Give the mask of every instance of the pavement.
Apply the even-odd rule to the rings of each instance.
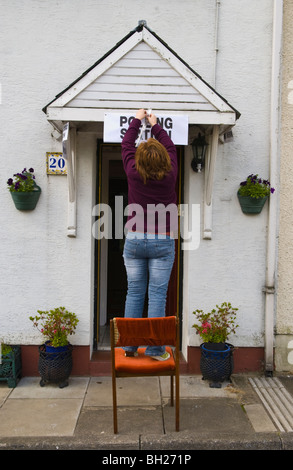
[[[12,390],[5,382],[0,382],[0,450],[99,450],[100,458],[113,459],[119,455],[131,455],[137,451],[150,455],[154,452],[164,455],[174,455],[181,459],[191,455],[194,450],[293,450],[293,376],[284,374],[270,378],[257,374],[234,374],[229,382],[223,383],[221,388],[213,388],[198,375],[180,375],[180,432],[175,432],[175,408],[169,405],[169,377],[129,378],[118,378],[117,383],[118,407],[118,434],[113,435],[111,377],[70,377],[68,386],[62,389],[52,383],[41,387],[39,377],[23,377]],[[188,460],[182,464],[192,463]]]

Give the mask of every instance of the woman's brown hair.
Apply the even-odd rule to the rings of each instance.
[[[163,179],[166,174],[171,170],[171,160],[169,155],[167,151],[163,145],[153,138],[149,138],[146,142],[142,142],[138,147],[136,151],[135,158],[136,168],[138,172],[142,178],[145,184],[148,179],[152,179],[159,180]]]

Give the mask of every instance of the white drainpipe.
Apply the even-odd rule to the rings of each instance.
[[[274,316],[275,306],[275,278],[276,256],[276,244],[278,217],[278,192],[269,199],[269,214],[268,225],[267,248],[266,276],[265,297],[265,369],[266,375],[272,375],[274,368],[274,328],[275,320]],[[270,147],[270,180],[272,187],[277,188],[278,184],[279,138],[280,102],[280,78],[281,64],[282,34],[283,0],[274,0],[274,15],[273,32],[272,55],[271,97]]]

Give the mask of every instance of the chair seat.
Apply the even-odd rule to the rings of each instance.
[[[151,375],[153,374],[162,373],[175,370],[175,361],[173,355],[172,349],[168,346],[166,346],[166,351],[170,353],[170,358],[164,361],[160,361],[156,360],[151,357],[144,355],[146,348],[138,348],[138,357],[125,357],[125,351],[121,348],[115,348],[115,370],[119,373]]]

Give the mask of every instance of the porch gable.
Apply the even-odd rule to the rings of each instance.
[[[144,25],[140,25],[74,82],[43,109],[49,121],[61,131],[65,121],[76,121],[103,122],[105,113],[111,111],[133,112],[141,107],[153,109],[156,113],[160,113],[187,114],[190,124],[215,125],[221,125],[225,128],[234,125],[240,114],[193,70],[153,32]]]

